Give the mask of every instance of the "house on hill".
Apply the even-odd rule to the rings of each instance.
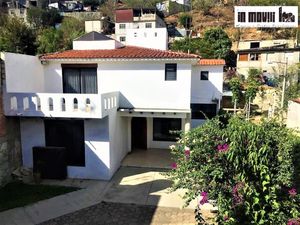
[[[60,168],[69,178],[99,179],[109,180],[119,167],[122,160],[128,153],[137,149],[166,149],[177,141],[178,134],[171,131],[187,131],[205,121],[204,112],[209,118],[216,115],[220,107],[222,95],[224,60],[203,59],[197,55],[125,45],[100,33],[92,32],[74,40],[72,50],[47,54],[39,56],[33,56],[9,53],[0,54],[5,66],[5,77],[3,90],[4,96],[4,116],[20,118],[21,141],[23,166],[28,168],[41,167],[47,172],[52,173]]]

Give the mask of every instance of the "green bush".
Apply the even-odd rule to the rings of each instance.
[[[166,174],[174,182],[172,190],[184,188],[188,190],[184,197],[187,204],[193,199],[200,198],[199,206],[196,210],[196,214],[199,224],[206,224],[202,219],[199,207],[210,199],[215,200],[218,207],[216,221],[220,225],[246,225],[250,224],[279,225],[285,224],[292,225],[300,224],[300,199],[296,189],[299,181],[299,138],[282,125],[273,121],[263,121],[259,124],[254,124],[241,118],[235,117],[226,120],[216,118],[209,121],[204,125],[184,134],[176,146],[172,146],[172,153],[175,161],[172,165],[173,169]]]

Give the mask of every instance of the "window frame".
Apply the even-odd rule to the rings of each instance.
[[[149,29],[152,28],[152,23],[145,23],[145,28]],[[150,26],[149,27],[149,25],[150,25]]]
[[[98,65],[96,64],[63,64],[61,65],[62,69],[62,77],[63,93],[72,93],[74,92],[67,92],[66,89],[66,82],[65,77],[66,69],[71,69],[78,70],[79,72],[79,78],[80,80],[79,85],[80,93],[74,93],[75,94],[98,94],[98,78],[97,69]],[[86,75],[82,75],[84,69],[95,69],[96,74],[95,77],[96,83],[95,88],[95,92],[91,93],[88,93],[84,87],[86,86],[86,81],[83,77]]]
[[[177,63],[166,63],[165,66],[165,81],[177,81]],[[167,73],[175,73],[175,78],[172,79],[168,78],[168,75],[171,75]],[[172,69],[175,71],[167,71],[171,69]]]
[[[208,81],[209,79],[209,71],[201,71],[200,74],[200,80],[203,81]]]
[[[120,23],[119,25],[119,29],[126,29],[126,24],[124,23]]]
[[[176,142],[180,136],[179,134],[173,133],[175,134],[170,134],[170,131],[181,131],[182,129],[182,119],[180,118],[162,118],[158,117],[160,118],[153,118],[153,124],[152,139],[153,141],[170,142]],[[173,130],[169,130],[173,128],[170,128],[170,126],[172,126],[172,122],[175,123],[177,123],[176,126],[178,125],[178,127]],[[155,133],[159,128],[157,127],[160,122],[160,133]],[[169,132],[168,134],[164,133],[164,132],[167,126],[168,128]]]
[[[120,42],[126,42],[126,36],[120,36],[119,40],[120,38]],[[123,39],[125,40],[122,40]]]

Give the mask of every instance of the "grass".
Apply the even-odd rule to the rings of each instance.
[[[37,185],[25,184],[21,182],[12,182],[0,189],[0,212],[3,211],[14,208],[23,206],[34,203],[38,201],[54,197],[59,195],[78,190],[78,188],[70,187],[42,185]]]

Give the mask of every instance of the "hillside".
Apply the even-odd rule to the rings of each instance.
[[[234,11],[232,6],[217,6],[210,9],[208,14],[205,15],[203,11],[193,10],[191,14],[192,18],[193,31],[199,34],[203,34],[205,30],[211,27],[219,26],[223,27],[230,37],[233,42],[240,40],[254,40],[277,39],[285,39],[296,38],[297,29],[276,29],[266,28],[262,29],[250,28],[245,28],[241,29],[234,28]],[[166,24],[176,24],[180,27],[181,25],[177,23],[180,13],[165,17]]]

